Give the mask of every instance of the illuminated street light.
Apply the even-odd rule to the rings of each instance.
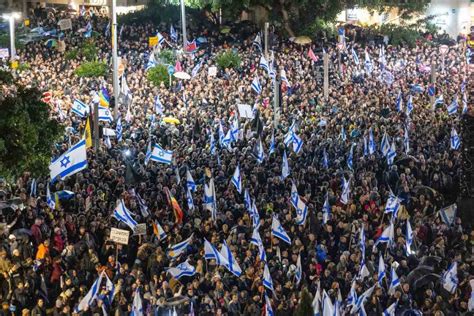
[[[14,21],[15,19],[19,19],[22,15],[18,12],[13,12],[9,13],[5,13],[1,16],[5,19],[9,21],[10,31],[10,58],[12,61],[16,57],[15,40],[15,26]]]

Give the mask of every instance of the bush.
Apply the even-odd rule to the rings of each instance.
[[[334,37],[337,35],[337,31],[333,24],[318,18],[313,21],[314,22],[307,27],[305,29],[301,31],[301,35],[305,35],[314,38],[315,34],[318,34],[318,32],[322,32],[326,33],[326,37],[329,38]]]
[[[82,46],[81,45],[81,50],[80,52],[82,56],[86,58],[86,60],[91,61],[92,61],[96,60],[98,52],[98,50],[93,40],[89,40],[85,42],[84,42]]]
[[[80,77],[96,77],[105,76],[107,71],[107,66],[104,62],[100,62],[94,61],[92,62],[85,62],[75,69],[75,74]]]
[[[241,60],[240,56],[236,53],[232,51],[228,50],[218,55],[216,60],[219,67],[223,69],[228,68],[236,68],[240,67],[241,61]]]
[[[78,49],[74,48],[75,49],[72,49],[66,52],[64,56],[66,60],[72,60],[76,59],[79,53]]]
[[[11,73],[11,72],[4,70],[0,69],[0,84],[11,84],[13,81],[13,77]]]
[[[16,69],[19,73],[20,72],[27,70],[31,68],[30,64],[26,63],[21,63],[17,66],[19,67]]]
[[[167,88],[168,86],[169,88],[169,76],[168,71],[166,66],[160,64],[148,70],[147,75],[148,80],[150,80],[155,86],[159,86],[163,82]]]
[[[397,25],[388,23],[383,25],[379,28],[379,32],[384,35],[388,35],[390,40],[390,44],[395,46],[400,45],[408,45],[409,47],[413,47],[416,45],[416,41],[420,39],[421,35],[419,31],[415,25]]]
[[[161,51],[159,55],[159,60],[160,58],[161,63],[165,64],[169,64],[174,65],[176,60],[176,57],[174,51],[170,49],[165,49]]]

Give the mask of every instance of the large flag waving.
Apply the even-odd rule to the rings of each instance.
[[[54,181],[58,177],[62,180],[69,176],[74,174],[86,168],[87,166],[86,143],[85,139],[82,139],[61,156],[52,161],[49,167],[51,180]]]

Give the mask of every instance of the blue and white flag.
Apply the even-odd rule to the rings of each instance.
[[[369,155],[368,145],[367,138],[365,135],[363,138],[363,155],[364,157]]]
[[[264,69],[268,72],[269,70],[269,66],[267,61],[263,55],[262,55],[259,62],[259,66]]]
[[[395,316],[396,314],[396,310],[398,302],[399,301],[397,301],[392,304],[383,312],[383,316]]]
[[[178,38],[178,35],[173,25],[171,23],[170,28],[170,37],[173,42],[177,42]]]
[[[287,158],[286,151],[286,149],[283,154],[282,167],[282,174],[281,178],[283,179],[287,178],[290,174],[290,170]]]
[[[408,155],[410,151],[410,146],[409,135],[407,127],[405,127],[404,136],[404,141],[405,153]]]
[[[347,299],[347,306],[351,306],[355,305],[355,304],[357,300],[357,293],[355,288],[356,284],[356,280],[354,279],[352,282],[351,286]]]
[[[365,50],[365,67],[366,71],[368,74],[372,73],[373,69],[373,65],[369,54],[367,50]]]
[[[453,127],[451,132],[450,141],[450,146],[452,150],[458,150],[460,147],[460,138],[457,133],[454,127]]]
[[[296,282],[297,286],[300,282],[302,278],[302,270],[301,257],[301,253],[299,253],[298,256],[297,260],[295,274]]]
[[[342,189],[342,193],[340,198],[341,204],[342,202],[345,206],[348,203],[350,194],[350,179],[348,180],[344,179],[346,178],[344,177],[341,179],[343,180]]]
[[[192,194],[190,189],[188,188],[187,187],[186,194],[186,198],[188,206],[189,211],[190,210],[194,210],[194,204]]]
[[[260,51],[262,51],[261,40],[260,33],[257,33],[256,37],[255,38],[252,43],[252,45],[256,46]]]
[[[30,196],[32,197],[36,197],[37,193],[37,182],[35,178],[34,177],[31,181],[30,188]]]
[[[84,35],[85,38],[90,38],[92,34],[92,26],[91,21],[89,21],[86,26],[85,28]]]
[[[397,213],[401,205],[400,202],[401,202],[400,199],[391,192],[390,191],[389,197],[386,203],[385,209],[385,213]]]
[[[296,212],[296,221],[297,225],[304,225],[307,217],[307,214],[308,210],[306,205],[302,199],[300,197],[297,191],[296,186],[293,182],[292,184],[292,188],[291,195],[292,204],[295,208]]]
[[[328,169],[329,167],[329,160],[328,155],[325,148],[324,149],[323,151],[322,164],[325,169]]]
[[[259,79],[258,77],[255,77],[252,82],[251,85],[252,89],[258,94],[261,94],[262,90],[262,88],[260,84]]]
[[[433,106],[434,107],[439,104],[444,104],[444,98],[442,94],[440,95],[436,98],[434,103]]]
[[[383,155],[383,156],[387,156],[388,153],[390,149],[390,142],[388,136],[386,132],[384,132],[384,134],[382,138],[381,145],[381,151]]]
[[[465,91],[462,96],[462,105],[463,103],[462,113],[463,115],[467,113],[468,110],[467,95]]]
[[[155,98],[155,103],[154,101],[155,109],[155,113],[161,115],[163,115],[164,108],[160,100],[160,98],[158,94]]]
[[[239,278],[242,272],[242,271],[231,251],[225,240],[224,240],[222,245],[221,246],[220,254],[221,254],[223,258],[225,258],[227,262],[226,263],[225,267],[233,274]]]
[[[330,207],[328,198],[328,194],[326,193],[325,201],[322,209],[323,217],[323,224],[327,224],[327,223],[329,220],[330,215],[331,211],[331,207]]]
[[[179,280],[181,277],[186,276],[193,276],[196,272],[196,268],[188,263],[188,261],[186,261],[181,263],[175,267],[171,267],[165,268],[166,272],[170,274],[174,279]]]
[[[192,234],[189,238],[179,243],[169,247],[168,252],[168,256],[170,256],[172,258],[176,258],[186,250],[192,239],[193,235]]]
[[[366,248],[365,244],[366,244],[364,228],[363,223],[362,226],[360,228],[359,247],[360,247],[361,255],[361,265],[362,267],[365,263],[365,256]]]
[[[252,212],[252,204],[250,195],[248,189],[245,189],[244,192],[244,201],[245,207],[250,214],[251,216]]]
[[[261,239],[260,235],[257,228],[254,227],[250,241],[250,243],[255,245],[258,246],[263,245],[263,243]]]
[[[110,123],[114,121],[112,114],[109,108],[99,106],[98,113],[99,121],[103,121],[108,122]]]
[[[163,35],[159,32],[157,32],[157,36],[159,45],[162,45],[165,41],[165,39]]]
[[[257,142],[257,154],[256,152],[257,162],[260,164],[264,161],[265,155],[261,138],[259,138]]]
[[[215,260],[217,265],[221,265],[223,266],[228,265],[227,259],[221,255],[221,254],[217,249],[217,248],[213,246],[210,242],[205,239],[204,240],[204,258],[207,260]]]
[[[347,139],[347,136],[346,135],[344,126],[341,127],[341,131],[339,137],[344,143]]]
[[[408,219],[407,218],[406,229],[406,250],[407,256],[408,256],[415,253],[411,249],[411,247],[413,243],[413,239],[414,237],[412,228],[410,223]]]
[[[167,164],[167,165],[171,164],[173,157],[173,151],[165,150],[159,145],[155,144],[153,147],[152,153],[150,159],[151,161],[155,161],[161,163]]]
[[[458,103],[457,96],[455,96],[452,101],[450,105],[447,106],[448,115],[456,115],[458,110]]]
[[[398,276],[393,266],[391,268],[391,279],[388,293],[391,295],[394,293],[396,287],[400,286],[400,281]]]
[[[89,106],[85,104],[79,100],[75,99],[71,108],[72,112],[83,118],[87,116],[89,111]]]
[[[145,218],[149,216],[148,208],[145,202],[140,195],[140,194],[137,193],[135,197],[139,205],[140,211],[143,217],[145,217]]]
[[[389,244],[393,243],[394,239],[394,226],[392,221],[390,221],[390,223],[384,230],[381,235],[377,240],[374,245],[374,247],[378,245],[380,243],[389,243]]]
[[[399,91],[397,96],[397,100],[395,102],[395,110],[396,108],[398,113],[399,112],[403,111],[403,100],[402,93],[403,92]]]
[[[117,201],[116,206],[113,212],[113,217],[120,221],[124,223],[128,226],[134,231],[137,225],[137,223],[132,217],[129,211],[126,207],[123,200],[121,199]]]
[[[439,213],[440,217],[443,222],[448,225],[452,225],[454,222],[456,216],[457,208],[457,204],[455,203],[443,208],[439,211]]]
[[[122,131],[123,131],[121,119],[119,116],[117,121],[116,128],[116,133],[117,141],[120,142],[122,141]]]
[[[204,59],[201,59],[193,68],[191,73],[191,77],[193,78],[196,77],[196,76],[199,72],[201,68],[204,61]]]
[[[103,276],[103,274],[99,274],[101,275],[95,280],[90,289],[74,310],[77,313],[84,310],[90,306],[97,298],[100,292],[100,288]]]
[[[382,282],[385,277],[386,273],[385,272],[385,264],[382,255],[379,255],[378,273],[378,279],[377,281],[379,286],[381,287],[383,286]]]
[[[274,134],[274,132],[272,132],[272,135],[269,148],[269,155],[270,155],[275,152],[276,146]]]
[[[219,144],[222,147],[224,147],[224,142],[225,136],[221,120],[219,120],[218,128]]]
[[[107,301],[108,306],[110,306],[112,303],[116,293],[115,292],[115,287],[113,283],[109,278],[105,272],[104,270],[102,273],[104,277],[105,275],[106,281],[106,287],[105,287],[108,292]]]
[[[286,82],[284,83],[288,86],[286,87],[291,87],[290,83],[286,75],[286,71],[282,68],[280,72],[280,77],[282,82]]]
[[[131,316],[144,316],[145,314],[143,309],[143,305],[139,287],[137,287],[134,294],[134,298],[132,304],[132,309],[130,315]]]
[[[353,149],[354,145],[351,145],[351,146],[347,160],[347,165],[348,167],[352,172],[353,168]]]
[[[357,65],[359,65],[360,61],[359,62],[359,58],[356,52],[352,46],[351,51],[354,63]]]
[[[252,201],[251,213],[252,223],[254,228],[258,229],[260,226],[260,218],[258,210],[255,203],[255,200]]]
[[[155,52],[151,51],[148,57],[148,60],[146,64],[145,71],[147,71],[152,68],[156,66],[157,66],[157,64],[154,53]]]
[[[235,115],[233,122],[232,122],[230,130],[231,142],[235,142],[239,140],[240,131],[239,128],[239,122],[236,116]]]
[[[452,262],[447,271],[443,274],[442,279],[442,284],[444,289],[445,289],[453,295],[455,291],[458,286],[458,282],[459,282],[457,275],[457,262]]]
[[[353,315],[357,313],[358,311],[360,316],[366,316],[365,308],[364,307],[366,300],[370,298],[375,288],[374,284],[372,287],[367,290],[361,295],[357,298],[357,300],[350,310],[350,314]]]
[[[320,308],[321,302],[321,297],[320,286],[320,282],[317,282],[317,290],[314,296],[312,303],[313,312],[313,316],[320,316],[321,306]]]
[[[86,149],[86,144],[85,139],[83,139],[77,143],[73,146],[66,152],[59,157],[53,160],[49,166],[50,174],[51,181],[53,182],[59,177],[62,181],[67,177],[76,173],[88,167]]]
[[[51,210],[54,210],[55,208],[55,201],[52,197],[50,191],[50,189],[49,184],[47,184],[46,199],[47,204]]]
[[[209,136],[210,144],[209,146],[211,155],[215,155],[216,151],[216,146],[215,141],[214,134],[211,129],[210,133],[209,131]]]
[[[187,169],[186,176],[186,184],[189,191],[195,192],[196,190],[196,184],[189,170],[190,169]]]
[[[407,103],[406,114],[409,115],[410,115],[413,110],[413,96],[411,95],[409,95]]]
[[[231,179],[231,181],[234,185],[239,193],[240,195],[242,192],[242,181],[241,177],[240,168],[238,164]]]
[[[204,191],[204,201],[203,207],[211,212],[211,217],[213,221],[215,221],[217,217],[217,202],[216,198],[214,182],[213,178],[211,178],[209,184],[205,184]]]
[[[369,131],[369,153],[370,155],[374,154],[376,150],[376,146],[373,134],[372,128],[370,128]]]
[[[285,242],[291,245],[291,240],[278,219],[274,216],[273,216],[272,220],[271,233],[272,235],[277,237],[284,241]]]
[[[335,315],[335,311],[334,306],[331,300],[331,299],[325,290],[323,290],[322,303],[322,315],[320,316],[333,316]]]
[[[270,300],[266,294],[265,295],[265,312],[264,316],[274,316],[274,313],[272,309]]]
[[[265,287],[273,292],[274,291],[272,278],[271,277],[269,269],[267,264],[265,262],[263,277],[263,283],[264,287]]]

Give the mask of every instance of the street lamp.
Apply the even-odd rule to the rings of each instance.
[[[114,118],[117,118],[119,109],[119,89],[118,68],[118,56],[117,52],[118,48],[117,32],[118,28],[117,27],[117,17],[116,0],[112,0],[112,52],[113,74],[113,86],[115,103],[114,112]]]
[[[181,18],[182,26],[183,44],[183,51],[186,51],[187,40],[186,27],[185,7],[185,5],[184,0],[182,0],[180,1],[181,11]]]
[[[22,15],[18,12],[13,12],[9,13],[5,13],[1,16],[5,19],[9,21],[10,33],[10,59],[12,60],[16,57],[15,40],[15,26],[14,21],[15,19],[19,19]]]

